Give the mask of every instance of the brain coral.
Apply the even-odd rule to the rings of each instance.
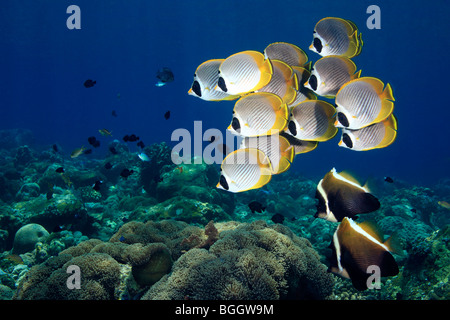
[[[150,221],[146,223],[132,221],[123,225],[108,242],[93,239],[82,242],[61,252],[40,265],[33,266],[21,280],[13,299],[45,299],[64,300],[140,298],[149,299],[323,299],[331,295],[334,282],[333,277],[319,261],[319,257],[307,240],[294,235],[290,229],[281,225],[269,225],[261,220],[250,223],[227,222],[215,224],[211,222],[203,229],[180,221],[169,220],[158,222]],[[81,290],[69,290],[66,285],[68,276],[67,269],[69,265],[78,265],[81,271]]]
[[[332,275],[326,272],[326,267],[319,262],[319,257],[307,240],[296,236],[287,228],[281,225],[270,226],[262,221],[256,221],[252,223],[235,224],[230,228],[228,223],[216,224],[219,231],[219,238],[208,250],[196,248],[189,250],[175,262],[171,274],[165,276],[144,295],[143,299],[284,299],[323,299],[331,294],[334,281]]]

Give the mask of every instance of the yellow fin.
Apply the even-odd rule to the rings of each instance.
[[[351,80],[352,80],[360,78],[362,70],[359,70],[359,71],[355,73],[352,75],[351,76]]]
[[[385,135],[383,139],[377,146],[377,148],[382,148],[386,147],[390,145],[395,141],[397,134],[397,123],[396,119],[393,114],[391,116],[387,118],[384,122],[385,128]]]
[[[369,84],[373,87],[376,92],[380,97],[382,99],[384,84],[380,79],[373,77],[361,77],[363,78],[359,78],[358,81],[363,81]]]
[[[382,100],[382,103],[380,112],[376,118],[371,124],[377,123],[386,120],[392,113],[394,108],[394,104],[392,101],[388,100],[384,99],[386,100]]]
[[[392,88],[390,84],[388,83],[384,89],[381,95],[380,94],[380,98],[385,99],[392,100],[390,101],[395,101],[393,94]]]
[[[349,46],[347,50],[343,55],[349,58],[352,58],[356,56],[358,52],[358,44],[357,31],[355,31],[349,38]]]

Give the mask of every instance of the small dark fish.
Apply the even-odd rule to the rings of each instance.
[[[124,141],[127,142],[134,142],[139,140],[139,137],[134,134],[130,134],[132,135],[125,135],[123,138]]]
[[[253,201],[249,203],[248,206],[252,212],[253,213],[257,212],[260,213],[266,209],[261,203],[256,201]]]
[[[416,213],[417,211],[414,207],[413,209],[412,207],[411,212]]]
[[[52,148],[54,151],[54,152],[58,152],[59,150],[57,145],[55,143],[54,145],[53,143]]]
[[[285,218],[282,214],[277,213],[273,215],[271,219],[274,223],[278,223],[282,224],[284,222]]]
[[[384,177],[384,181],[388,182],[389,183],[393,183],[394,181],[392,178],[387,176],[388,177]]]
[[[100,141],[99,141],[93,136],[89,137],[88,140],[89,144],[96,148],[97,147],[101,146],[100,145]]]
[[[92,153],[92,149],[87,149],[82,153],[85,154],[91,154]]]
[[[120,176],[121,176],[126,179],[132,174],[135,172],[132,170],[130,170],[126,168],[125,169],[124,168],[120,174]]]
[[[53,228],[52,232],[59,232],[63,230],[64,228],[64,226],[62,225],[57,225]]]
[[[172,71],[168,68],[167,67],[163,67],[157,71],[156,76],[158,79],[158,83],[157,81],[156,86],[160,87],[163,86],[168,83],[173,81],[174,79],[174,75]]]
[[[103,183],[103,181],[99,180],[98,180],[93,184],[92,188],[96,191],[99,191],[101,187],[101,186]]]
[[[113,117],[117,117],[117,114],[115,110],[112,110],[111,114]]]
[[[51,200],[53,197],[53,190],[49,190],[46,194],[46,198],[47,200]]]
[[[143,141],[139,141],[137,144],[137,146],[143,149],[144,147],[145,149],[145,143],[144,145]]]
[[[122,235],[119,239],[120,242],[124,242],[125,241],[125,237],[123,236]]]
[[[104,168],[108,170],[112,168],[113,167],[111,163],[109,162],[107,162],[104,166]]]
[[[164,114],[164,117],[167,121],[170,117],[170,112],[171,114],[170,110],[168,111]]]
[[[115,155],[118,154],[118,153],[114,146],[110,146],[109,149],[110,152]]]
[[[84,82],[84,86],[87,88],[89,88],[93,87],[96,83],[97,82],[90,79],[89,79]]]
[[[55,172],[60,173],[64,173],[64,168],[62,167],[58,167],[55,171]]]

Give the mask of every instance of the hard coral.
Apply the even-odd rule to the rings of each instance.
[[[331,293],[334,278],[326,271],[326,267],[320,263],[318,256],[307,240],[295,236],[288,228],[281,226],[270,226],[262,221],[256,221],[250,224],[245,223],[237,225],[233,223],[233,228],[225,227],[219,234],[219,238],[208,250],[195,248],[188,251],[176,261],[171,274],[164,277],[157,283],[144,295],[143,299],[199,299],[324,299]],[[229,223],[218,224],[217,229],[222,230],[222,226]]]

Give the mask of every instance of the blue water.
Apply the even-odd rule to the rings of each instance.
[[[447,103],[449,64],[447,55],[450,44],[448,14],[450,7],[449,1],[337,1],[331,0],[299,1],[235,0],[217,1],[195,0],[147,1],[51,0],[3,0],[0,5],[0,129],[25,128],[32,130],[39,145],[49,146],[57,142],[68,155],[71,150],[82,145],[88,146],[87,137],[95,135],[104,143],[92,156],[101,158],[107,154],[108,139],[99,136],[98,129],[105,128],[113,132],[113,138],[121,139],[124,134],[135,133],[147,144],[163,141],[170,143],[172,132],[179,127],[193,131],[193,121],[202,120],[203,130],[210,128],[224,129],[229,125],[234,102],[209,102],[187,95],[196,67],[207,59],[222,58],[243,50],[263,50],[268,44],[278,41],[290,42],[304,49],[314,63],[320,56],[308,50],[315,24],[323,17],[334,16],[352,20],[359,26],[364,42],[362,54],[354,59],[363,76],[373,76],[391,84],[396,101],[394,113],[398,119],[399,131],[397,141],[386,149],[357,152],[338,147],[340,134],[330,141],[320,144],[315,151],[296,157],[290,172],[295,171],[317,180],[332,168],[353,170],[363,176],[390,176],[415,184],[430,184],[449,177],[450,157],[449,139],[450,135],[450,108]],[[366,26],[367,6],[377,4],[381,10],[381,30],[369,30]],[[67,7],[74,4],[81,8],[81,30],[70,30],[66,27]],[[160,67],[171,67],[176,81],[157,88],[155,74]],[[86,89],[82,83],[89,78],[98,81],[93,88]],[[164,113],[171,109],[171,118],[165,121]],[[116,110],[118,117],[111,117],[112,110]]]

